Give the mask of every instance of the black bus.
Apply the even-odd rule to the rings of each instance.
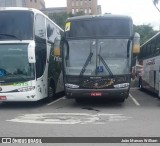
[[[65,89],[65,93],[67,98],[75,98],[77,102],[80,98],[95,97],[113,97],[122,102],[129,96],[130,83],[131,79],[131,63],[133,51],[132,51],[133,45],[135,48],[134,52],[139,50],[139,44],[133,43],[135,37],[133,33],[133,23],[131,18],[127,16],[115,15],[110,14],[106,14],[102,16],[80,16],[68,18],[65,25],[65,30],[63,40],[63,55],[64,77]]]

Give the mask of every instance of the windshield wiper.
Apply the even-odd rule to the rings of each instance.
[[[89,56],[88,56],[86,61],[80,73],[80,76],[82,76],[86,70],[86,68],[91,60],[92,56],[93,56],[92,47],[91,45],[93,44],[90,44],[90,52]]]
[[[110,76],[113,77],[113,74],[106,62],[105,62],[103,58],[100,54],[101,50],[101,44],[100,46],[100,50],[98,55],[100,60],[103,64],[109,73]]]
[[[21,41],[22,40],[15,35],[11,34],[4,34],[0,33],[0,36],[6,36],[14,38],[16,38],[16,39]]]
[[[88,65],[93,55],[93,52],[90,52],[90,53],[82,69],[80,73],[80,75],[81,77],[84,73],[86,69],[86,68]]]

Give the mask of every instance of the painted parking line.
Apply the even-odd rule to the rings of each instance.
[[[5,120],[11,122],[24,123],[41,124],[77,124],[105,124],[109,122],[121,122],[126,121],[132,119],[132,117],[126,115],[120,114],[112,114],[108,113],[97,114],[79,113],[38,113],[34,114],[28,114],[20,115],[14,118],[15,119]]]
[[[135,104],[135,105],[140,106],[140,104],[130,93],[129,96]]]
[[[49,106],[55,103],[56,103],[61,100],[65,99],[65,96],[52,102],[46,105],[48,105]]]

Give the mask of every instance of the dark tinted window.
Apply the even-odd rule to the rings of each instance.
[[[42,15],[38,14],[36,15],[35,24],[35,33],[36,49],[35,47],[36,55],[36,77],[38,78],[42,76],[44,72],[46,65],[46,57],[47,53],[46,42],[46,35],[47,31],[45,21],[45,17]]]
[[[0,40],[9,39],[16,39],[16,38],[24,40],[32,39],[33,37],[33,14],[32,12],[24,11],[1,11],[0,14]],[[15,37],[13,36],[17,36]]]
[[[46,21],[47,33],[47,37],[48,41],[52,42],[53,43],[54,43],[55,35],[56,27],[52,24],[54,23],[52,23],[48,20]]]
[[[132,21],[131,23],[130,19],[95,19],[93,20],[79,20],[71,21],[70,24],[70,28],[67,32],[66,30],[66,37],[91,37],[108,36],[131,36],[132,26]]]
[[[156,41],[156,45],[155,56],[159,55],[160,53],[160,36],[158,36]]]
[[[38,78],[42,76],[44,72],[46,65],[46,58],[47,52],[46,51],[47,47],[46,49],[46,44],[42,43],[38,43],[37,45],[36,43],[36,78]]]
[[[35,18],[35,36],[39,38],[39,39],[43,39],[46,40],[46,32],[45,17],[43,15],[37,14]]]

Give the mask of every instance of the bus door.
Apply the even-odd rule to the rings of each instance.
[[[158,96],[160,99],[160,67],[159,65],[158,76],[157,75],[158,78],[156,79],[158,83],[158,89],[157,87],[158,91]]]

